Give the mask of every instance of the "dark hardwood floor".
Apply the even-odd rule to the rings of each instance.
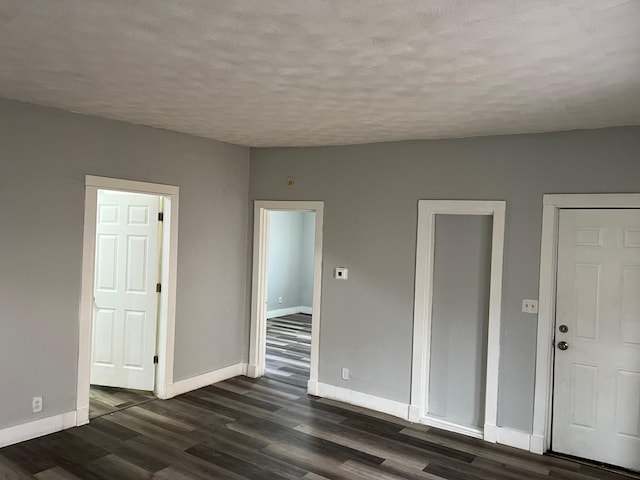
[[[266,378],[255,380],[239,377],[165,401],[154,400],[97,418],[87,425],[0,449],[0,479],[72,480],[79,479],[240,479],[377,479],[526,480],[533,479],[602,480],[629,479],[622,475],[563,459],[537,455],[406,422],[389,416],[328,400],[307,396],[303,389]]]
[[[306,389],[310,374],[311,330],[311,315],[303,314],[294,314],[285,316],[267,319],[266,352],[266,376],[287,383],[301,387]]]
[[[90,402],[89,417],[94,418],[126,408],[148,402],[155,398],[152,392],[91,385],[90,390]]]

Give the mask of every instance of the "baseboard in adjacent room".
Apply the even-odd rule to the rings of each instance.
[[[13,426],[0,429],[0,448],[6,446],[21,442],[76,426],[76,411],[69,412],[52,416]]]
[[[295,314],[301,313],[308,314],[312,314],[312,308],[303,306],[294,306],[296,307],[291,307],[273,310],[267,311],[266,316],[267,319],[285,316]]]
[[[185,393],[234,377],[247,374],[247,363],[239,363],[233,365],[182,380],[166,386],[166,399]]]

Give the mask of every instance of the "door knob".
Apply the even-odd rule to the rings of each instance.
[[[568,343],[566,341],[562,341],[557,344],[559,345],[557,345],[560,350],[567,350],[569,347]]]

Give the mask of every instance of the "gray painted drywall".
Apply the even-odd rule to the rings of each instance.
[[[268,265],[267,298],[267,311],[284,308],[297,307],[301,305],[301,256],[302,248],[303,212],[275,212],[269,212],[269,242]],[[280,296],[283,300],[281,304],[277,302]]]
[[[429,413],[454,423],[471,426],[483,427],[486,384],[486,362],[491,262],[492,216],[483,215],[445,215],[437,214],[435,220],[435,236],[432,307],[431,352],[429,386]]]
[[[177,308],[174,381],[244,361],[246,293],[247,209],[249,149],[177,133],[102,119],[16,102],[0,100],[0,398],[0,427],[21,423],[75,409],[84,204],[84,178],[86,174],[176,185],[180,186]],[[44,411],[37,415],[31,414],[31,397],[43,395]]]
[[[316,212],[305,212],[303,215],[303,231],[301,268],[302,266],[301,279],[302,293],[301,291],[302,306],[312,308],[313,300],[314,261],[315,239],[315,232]]]
[[[543,193],[600,193],[640,191],[640,127],[630,127],[583,131],[444,140],[400,142],[336,147],[251,149],[250,200],[324,200],[322,307],[319,372],[319,381],[403,402],[409,402],[411,365],[417,212],[417,199],[464,199],[507,200],[505,240],[498,417],[499,425],[531,432],[532,423],[537,316],[520,312],[522,298],[537,298]],[[349,281],[332,280],[331,273],[334,266],[349,266]],[[349,367],[353,376],[347,383],[340,379],[340,367]],[[296,178],[295,188],[284,188],[284,179],[290,175]]]
[[[269,243],[267,293],[267,311],[303,306],[311,307],[311,303],[313,287],[313,256],[315,220],[315,213],[297,212],[273,211],[269,213]],[[311,223],[308,219],[309,215],[314,215]],[[277,302],[282,296],[282,303]]]

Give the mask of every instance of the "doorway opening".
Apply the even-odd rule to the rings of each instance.
[[[418,206],[418,235],[417,239],[412,381],[409,420],[493,442],[498,441],[497,414],[498,370],[500,346],[500,324],[505,206],[504,201],[472,201],[420,200]]]
[[[306,388],[311,394],[317,390],[319,352],[323,202],[256,201],[254,213],[254,244],[250,360],[247,374],[252,377],[266,376],[281,381]]]
[[[636,471],[640,470],[637,454],[640,447],[640,304],[637,297],[640,290],[640,194],[586,194],[582,195],[544,195],[544,202],[540,278],[540,300],[533,432],[530,450],[539,453],[551,451]]]
[[[155,385],[155,366],[160,287],[162,238],[163,200],[162,196],[115,190],[99,189],[97,193],[97,207],[94,290],[94,312],[93,316],[90,403],[89,417],[93,418],[144,402],[151,398]]]
[[[155,397],[166,398],[166,390],[173,380],[173,360],[177,250],[178,187],[91,176],[86,176],[85,217],[83,251],[83,264],[76,423],[81,425],[98,416],[148,401]]]
[[[267,301],[266,364],[265,376],[290,384],[306,388],[310,377],[312,320],[313,306],[313,274],[316,213],[311,211],[268,211],[269,232],[267,270]]]

